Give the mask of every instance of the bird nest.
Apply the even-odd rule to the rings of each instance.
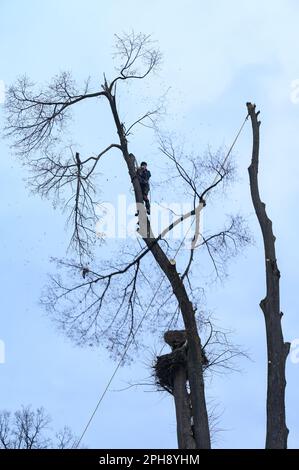
[[[157,386],[169,392],[169,393],[173,393],[173,389],[174,379],[177,370],[181,367],[187,368],[187,357],[185,348],[181,348],[171,352],[171,353],[160,356],[158,356],[156,361],[154,365],[154,372]]]
[[[168,391],[169,393],[173,393],[174,382],[174,378],[179,368],[184,367],[187,371],[187,336],[185,330],[169,330],[164,335],[164,341],[172,348],[172,352],[158,357],[153,367],[156,384],[159,388]],[[209,362],[204,350],[202,348],[202,365],[204,369],[208,367]]]

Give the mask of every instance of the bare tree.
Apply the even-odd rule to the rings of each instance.
[[[266,274],[266,297],[260,302],[260,306],[264,314],[267,340],[268,377],[267,386],[267,421],[266,448],[283,449],[287,448],[288,429],[286,424],[285,405],[285,389],[286,385],[285,370],[286,359],[290,349],[290,343],[284,342],[281,323],[282,314],[280,307],[280,272],[278,268],[276,255],[275,244],[276,239],[273,233],[272,222],[268,217],[265,204],[261,201],[258,182],[259,150],[260,135],[259,131],[260,125],[258,118],[259,111],[256,113],[256,106],[247,102],[247,108],[252,124],[253,138],[252,159],[249,167],[250,187],[252,200],[262,233],[264,245],[265,266]]]
[[[35,410],[28,406],[17,410],[14,414],[5,410],[0,412],[0,449],[46,449],[51,448],[62,449],[71,448],[76,444],[76,439],[69,428],[65,427],[52,438],[49,434],[49,427],[51,420],[42,407]]]
[[[159,67],[161,56],[150,37],[143,34],[116,35],[116,57],[120,62],[115,79],[109,80],[105,77],[100,90],[91,90],[89,80],[81,91],[69,74],[65,73],[55,77],[46,90],[39,90],[26,78],[19,79],[9,90],[6,104],[8,112],[7,134],[14,139],[14,146],[33,173],[32,186],[40,194],[60,199],[63,192],[67,193],[65,206],[70,210],[69,220],[73,225],[72,244],[79,256],[79,260],[58,260],[59,265],[70,271],[68,284],[63,277],[54,277],[44,303],[69,336],[80,342],[94,344],[102,343],[103,338],[107,338],[109,350],[124,351],[131,342],[138,345],[137,332],[141,330],[146,314],[144,307],[146,300],[138,286],[145,282],[156,293],[147,310],[155,311],[162,323],[173,320],[171,312],[179,310],[188,341],[188,375],[190,386],[196,448],[210,448],[210,437],[203,378],[201,342],[198,332],[198,317],[197,313],[198,291],[192,284],[190,276],[196,248],[200,246],[206,247],[216,271],[234,253],[249,241],[240,217],[231,218],[228,227],[199,240],[198,214],[205,205],[205,199],[209,193],[230,177],[231,165],[222,162],[221,155],[190,163],[193,168],[185,169],[169,140],[160,139],[161,152],[171,161],[181,181],[191,193],[194,208],[187,214],[181,215],[168,227],[159,234],[154,234],[143,204],[143,196],[137,174],[137,164],[135,156],[129,150],[128,136],[138,124],[155,127],[155,111],[148,111],[131,123],[125,125],[119,114],[117,99],[117,87],[122,83],[143,79]],[[131,254],[127,250],[97,267],[91,247],[95,240],[95,215],[96,171],[102,158],[113,150],[119,151],[127,170],[134,193],[139,219],[139,234],[144,244],[136,253],[136,243]],[[83,157],[77,152],[67,149],[58,152],[57,147],[63,139],[64,125],[74,104],[90,99],[107,101],[117,134],[117,141],[108,145],[94,156]],[[188,217],[196,219],[190,254],[183,269],[178,272],[175,260],[184,240],[177,247],[165,240],[165,235]],[[213,184],[206,184],[202,176],[210,174],[217,177]],[[91,259],[87,265],[85,260],[88,255]],[[161,312],[167,312],[166,317],[160,316]],[[152,254],[152,263],[146,256]],[[42,152],[42,156],[36,156],[37,152]],[[161,281],[167,284],[162,288]],[[161,288],[160,294],[155,286]]]

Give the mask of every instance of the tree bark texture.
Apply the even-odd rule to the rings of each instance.
[[[287,448],[288,429],[286,424],[285,401],[285,389],[286,385],[285,370],[286,359],[290,348],[290,343],[284,343],[281,323],[282,313],[280,309],[280,272],[278,268],[275,249],[275,237],[273,233],[272,224],[271,220],[267,216],[265,204],[260,200],[258,180],[260,130],[260,122],[254,104],[247,103],[248,113],[251,119],[253,136],[253,143],[251,164],[248,169],[249,173],[251,195],[253,204],[262,233],[264,245],[265,266],[266,274],[266,297],[259,303],[264,315],[266,331],[268,368],[267,371],[267,418],[266,441],[266,448],[273,449],[283,449]]]

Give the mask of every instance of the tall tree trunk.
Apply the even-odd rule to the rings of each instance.
[[[252,200],[262,233],[264,246],[266,277],[266,297],[260,302],[260,306],[264,314],[266,330],[267,344],[268,367],[267,384],[267,419],[266,448],[281,449],[287,448],[288,429],[286,425],[285,406],[285,388],[286,384],[285,373],[285,366],[286,360],[290,347],[290,343],[285,343],[283,337],[281,322],[282,314],[280,310],[280,292],[279,288],[280,274],[277,264],[275,249],[275,237],[273,233],[271,220],[267,216],[265,205],[260,199],[258,181],[259,149],[259,143],[260,137],[259,133],[260,123],[257,118],[259,112],[255,112],[255,105],[247,103],[248,113],[251,119],[253,135],[253,141],[252,158],[251,163],[248,169],[249,173],[251,194]]]
[[[181,449],[195,449],[196,445],[193,432],[194,427],[192,423],[193,419],[190,397],[187,388],[188,377],[187,358],[187,338],[185,330],[169,330],[164,335],[164,340],[171,348],[173,352],[158,357],[155,366],[155,374],[157,382],[161,387],[172,392],[174,399],[176,413],[177,431],[178,447]]]
[[[210,448],[210,436],[208,416],[205,397],[201,349],[201,342],[198,333],[195,315],[195,311],[189,298],[183,282],[174,265],[171,264],[165,253],[157,242],[156,244],[151,228],[143,203],[143,198],[140,185],[136,175],[135,160],[134,156],[129,153],[125,131],[118,114],[115,98],[111,93],[107,86],[106,91],[116,127],[123,155],[127,165],[128,170],[134,190],[136,203],[139,210],[139,218],[140,228],[147,226],[146,234],[142,235],[145,242],[150,249],[157,263],[168,279],[173,289],[174,294],[178,302],[182,315],[187,335],[188,347],[188,373],[194,422],[194,431],[196,444],[197,448]]]
[[[187,371],[185,366],[181,365],[181,366],[177,368],[174,378],[173,391],[176,413],[177,430],[178,444],[179,449],[195,449],[195,441],[192,432],[191,421],[190,402],[188,393],[186,388],[187,376]]]

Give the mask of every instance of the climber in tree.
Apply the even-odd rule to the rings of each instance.
[[[147,170],[147,164],[146,162],[142,162],[140,166],[137,170],[137,174],[138,178],[141,188],[143,196],[143,199],[145,203],[146,209],[148,214],[150,214],[150,203],[148,198],[148,194],[150,190],[149,181],[151,174],[149,170]]]

